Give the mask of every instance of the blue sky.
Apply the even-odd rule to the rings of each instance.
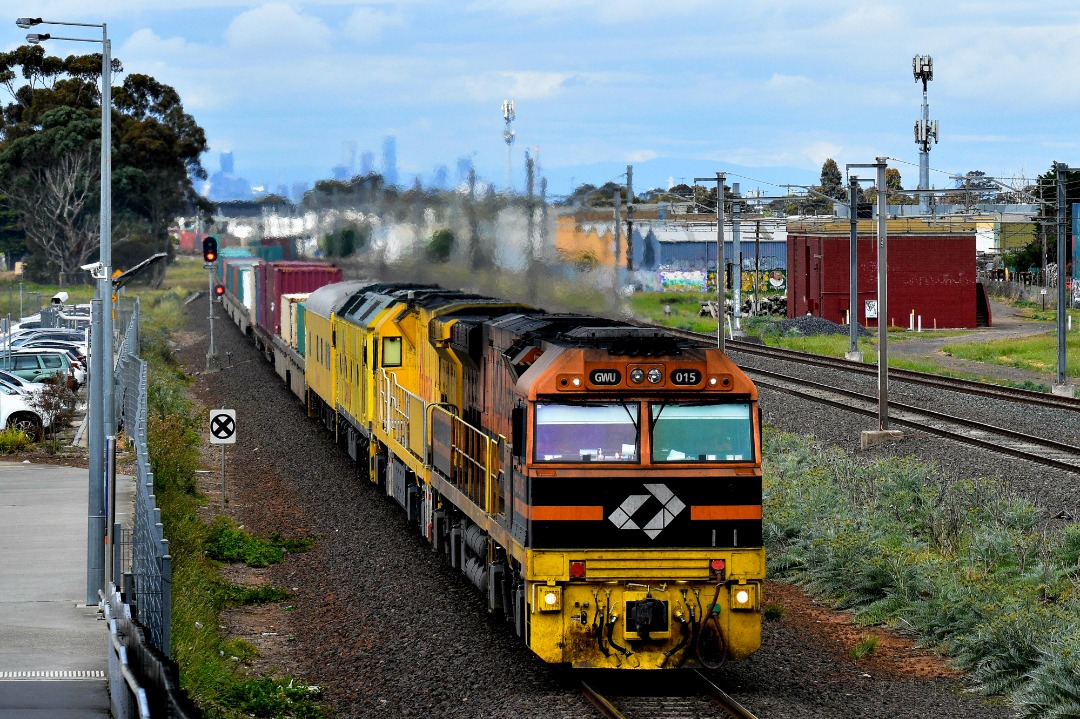
[[[908,189],[918,182],[918,152],[911,129],[920,116],[921,90],[910,70],[914,54],[933,55],[935,77],[929,88],[930,117],[939,121],[940,141],[930,152],[931,184],[949,187],[949,174],[979,169],[993,175],[1037,177],[1058,160],[1080,167],[1080,5],[1073,0],[909,2],[772,0],[739,4],[707,0],[530,0],[254,2],[205,0],[38,0],[12,3],[5,49],[20,45],[26,32],[14,25],[16,16],[107,24],[114,54],[129,72],[147,73],[178,89],[187,109],[206,131],[211,148],[203,166],[218,170],[218,152],[232,150],[237,174],[267,186],[324,178],[354,150],[374,152],[379,167],[383,137],[395,135],[401,179],[429,178],[439,164],[453,172],[459,157],[471,157],[482,178],[504,187],[507,155],[500,107],[504,98],[516,101],[516,140],[511,158],[516,184],[521,188],[525,150],[536,151],[551,194],[565,193],[573,183],[614,181],[632,163],[636,191],[725,170],[739,175],[743,190],[779,191],[775,184],[816,182],[822,162],[830,156],[840,164],[872,162],[876,156],[892,157]],[[55,41],[48,49],[63,55],[91,48]],[[54,34],[75,35],[79,28],[53,28]]]

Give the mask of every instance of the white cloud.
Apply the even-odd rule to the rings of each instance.
[[[816,165],[820,167],[828,158],[835,158],[841,155],[844,150],[843,146],[825,142],[817,142],[803,148],[802,151],[805,156]]]
[[[573,86],[581,81],[580,73],[570,72],[510,71],[476,73],[467,71],[441,82],[435,81],[429,92],[440,95],[444,99],[454,99],[458,101],[487,102],[496,99],[530,100],[549,99],[561,93],[568,85]]]
[[[656,158],[660,156],[657,152],[650,150],[638,150],[626,154],[626,161],[632,163],[645,162]]]
[[[384,31],[391,28],[402,27],[406,24],[404,16],[397,13],[389,13],[378,9],[367,7],[363,7],[355,9],[346,22],[345,27],[345,34],[352,39],[362,42],[367,42],[375,40],[381,37]]]
[[[269,3],[256,8],[243,12],[232,21],[225,32],[226,40],[233,49],[254,54],[273,54],[288,60],[285,54],[298,51],[308,55],[329,44],[333,34],[329,27],[319,18],[301,13],[286,3]]]

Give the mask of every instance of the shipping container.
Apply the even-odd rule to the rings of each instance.
[[[281,298],[282,294],[307,293],[325,285],[341,281],[342,273],[340,269],[327,263],[315,262],[281,261],[277,262],[261,262],[256,269],[256,281],[257,303],[256,324],[267,333],[280,336],[281,320]]]
[[[298,306],[307,299],[309,293],[291,293],[281,295],[281,338],[293,349],[298,349],[298,337],[300,330],[298,323]]]
[[[301,357],[305,357],[306,343],[306,300],[297,303],[297,343],[296,348]]]

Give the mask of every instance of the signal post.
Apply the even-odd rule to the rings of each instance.
[[[218,256],[218,242],[216,237],[209,235],[203,239],[203,252],[204,266],[208,271],[209,325],[209,335],[208,350],[206,356],[206,371],[212,371],[219,368],[218,358],[214,338],[214,301],[223,294],[224,287],[219,284],[215,286],[214,279],[214,270]]]

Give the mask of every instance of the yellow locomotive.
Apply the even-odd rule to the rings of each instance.
[[[380,487],[400,504],[422,535],[485,594],[489,611],[503,614],[530,649],[545,661],[581,667],[650,669],[717,665],[726,659],[747,657],[760,646],[761,586],[765,569],[762,535],[761,429],[756,387],[719,349],[700,346],[657,330],[595,317],[550,314],[514,303],[423,285],[351,283],[332,284],[312,292],[306,303],[306,401]]]

